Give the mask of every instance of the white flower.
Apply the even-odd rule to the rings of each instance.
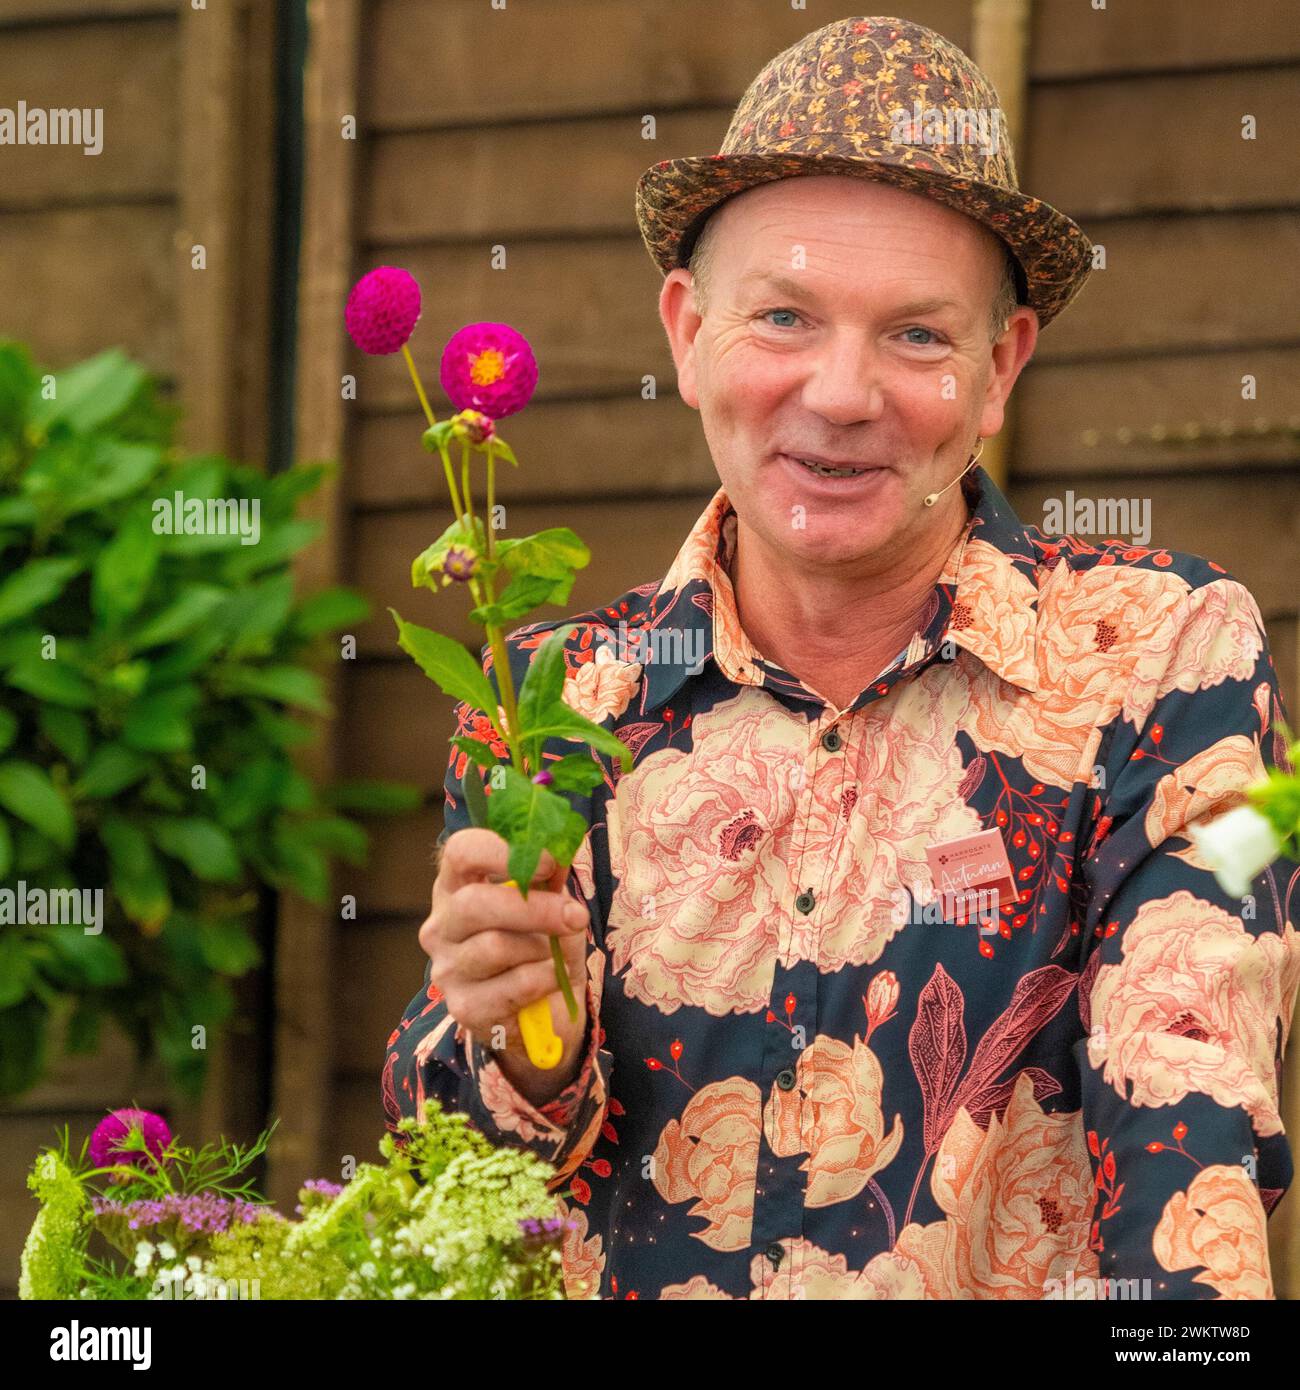
[[[187,1258],[186,1263],[192,1271],[196,1271],[200,1270],[202,1263],[201,1257],[197,1255],[192,1255]]]
[[[1282,852],[1283,844],[1270,822],[1250,805],[1242,806],[1212,820],[1187,826],[1187,832],[1199,852],[1212,869],[1218,882],[1229,895],[1240,898],[1248,893],[1255,876],[1274,861]]]
[[[177,1253],[175,1248],[169,1241],[162,1241],[158,1247],[158,1252],[163,1260],[170,1261],[176,1258]]]
[[[143,1274],[151,1262],[155,1247],[148,1240],[142,1240],[137,1244],[134,1255],[134,1263],[137,1274]]]
[[[372,1280],[376,1278],[377,1274],[376,1266],[372,1262],[368,1262],[360,1266],[358,1273],[363,1279]]]

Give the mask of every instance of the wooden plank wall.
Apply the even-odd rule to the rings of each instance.
[[[259,0],[236,0],[195,11],[188,0],[6,0],[0,14],[0,99],[9,106],[102,108],[103,150],[94,157],[68,147],[0,147],[0,335],[26,341],[40,361],[57,369],[115,344],[145,363],[186,407],[183,440],[195,449],[221,449],[254,461],[264,453],[273,116],[273,9]],[[213,1081],[200,1108],[177,1105],[157,1068],[135,1070],[125,1038],[105,1027],[105,1051],[90,1061],[59,1059],[46,1083],[0,1113],[0,1297],[16,1289],[19,1251],[35,1210],[23,1179],[37,1149],[66,1122],[78,1143],[107,1107],[136,1101],[168,1111],[189,1137],[254,1133],[263,1120],[252,1104],[261,1089],[237,1076],[227,1047],[213,1053]],[[207,251],[207,271],[191,270],[191,246]]]
[[[814,2],[803,12],[733,0],[702,8],[685,0],[554,0],[495,11],[475,0],[365,0],[354,271],[389,262],[410,268],[425,288],[425,312],[411,344],[428,385],[436,386],[438,353],[451,332],[473,319],[506,319],[528,335],[542,364],[536,401],[507,431],[524,464],[501,483],[512,534],[566,520],[592,544],[594,560],[567,608],[575,612],[660,575],[717,482],[696,414],[680,403],[655,305],[660,280],[635,231],[632,189],[641,170],[657,159],[715,150],[748,80],[779,49],[843,12]],[[1285,133],[1300,60],[1300,38],[1280,5],[1258,2],[1229,12],[1213,0],[1115,5],[1101,13],[1069,0],[1036,0],[1031,37],[1026,147],[1019,152],[1024,185],[1079,218],[1109,258],[1078,304],[1047,334],[1019,387],[1010,494],[1026,521],[1041,520],[1043,499],[1063,493],[1149,497],[1158,541],[1215,558],[1251,586],[1262,606],[1292,708],[1299,709],[1296,668],[1300,338],[1293,291],[1300,231],[1295,218],[1300,155]],[[419,778],[433,793],[427,810],[384,829],[360,886],[361,917],[339,936],[338,978],[364,981],[337,1020],[328,1156],[368,1152],[379,1111],[377,1077],[384,1040],[422,977],[415,928],[427,908],[451,708],[395,647],[385,605],[477,642],[455,609],[409,589],[408,561],[448,519],[442,484],[419,445],[421,422],[401,359],[353,359],[360,391],[347,409],[343,555],[380,614],[360,632],[361,658],[344,678],[341,761],[351,772]],[[967,45],[971,18],[964,2],[909,6],[909,14]],[[1248,370],[1259,379],[1258,400],[1242,402],[1238,378]],[[1257,116],[1260,140],[1240,141],[1242,114]],[[657,140],[641,139],[642,115],[656,116]],[[641,399],[643,375],[656,377],[657,399]],[[506,248],[506,269],[489,264],[496,245]],[[1194,438],[1167,442],[1191,424]]]

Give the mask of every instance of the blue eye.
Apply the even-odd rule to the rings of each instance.
[[[926,342],[917,342],[913,340],[914,345],[921,346],[928,346],[941,341],[940,337],[932,330],[918,326],[914,326],[904,331],[905,334],[917,333],[921,333],[929,335],[930,341]]]
[[[788,315],[796,319],[799,317],[797,313],[791,310],[778,308],[764,311],[759,316],[763,318],[767,318],[771,315],[780,314]],[[786,325],[772,325],[778,327],[792,327],[796,325]]]

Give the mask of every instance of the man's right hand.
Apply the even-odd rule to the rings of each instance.
[[[431,982],[441,990],[449,1014],[485,1045],[493,1048],[506,1079],[536,1107],[554,1099],[577,1075],[587,1028],[587,907],[565,891],[568,869],[557,867],[552,855],[544,851],[526,900],[507,880],[508,845],[502,837],[484,828],[466,828],[450,836],[444,844],[430,912],[420,929],[419,940],[431,963]],[[559,1066],[542,1071],[529,1062],[515,1017],[522,1007],[547,996],[555,1030],[565,1046]],[[558,935],[578,1008],[578,1020],[571,1021],[556,981],[549,938]]]

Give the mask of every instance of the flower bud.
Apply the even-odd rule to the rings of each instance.
[[[495,425],[490,417],[477,410],[465,409],[452,416],[452,431],[456,437],[477,448],[481,448],[495,432]]]

